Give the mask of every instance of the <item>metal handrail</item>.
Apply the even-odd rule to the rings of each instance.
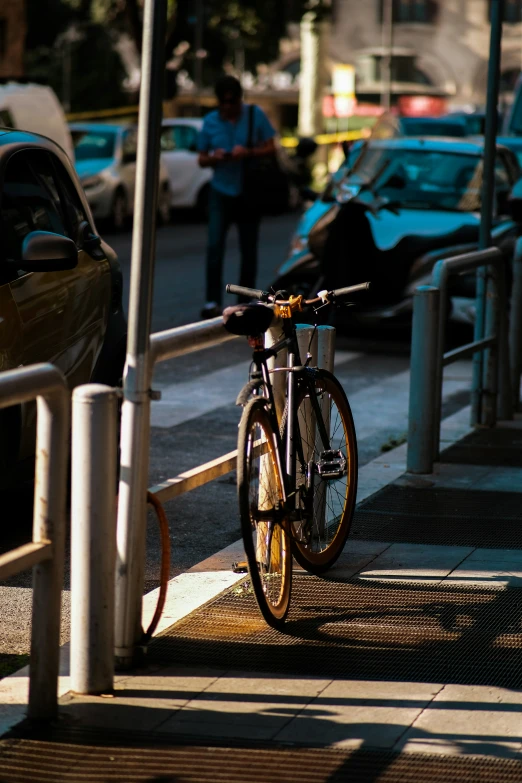
[[[150,340],[150,352],[151,374],[155,364],[161,362],[221,344],[232,339],[237,339],[237,335],[231,334],[224,329],[222,316],[207,320],[185,325],[152,334]]]
[[[63,581],[65,538],[65,513],[69,424],[69,393],[63,373],[50,364],[38,364],[0,373],[0,409],[37,399],[37,427],[33,541],[0,556],[0,580],[33,567],[33,606],[31,640],[29,703],[28,716],[33,719],[52,719],[57,713],[57,687],[59,668],[61,596]]]
[[[506,259],[498,247],[440,260],[434,267],[431,286],[421,286],[415,291],[411,359],[408,448],[407,468],[412,473],[430,473],[439,454],[443,373],[443,367],[459,359],[487,351],[486,374],[486,388],[483,392],[487,401],[484,423],[493,426],[496,420],[497,390],[499,399],[499,411],[502,418],[512,418],[507,329],[504,317],[508,309],[503,270]],[[450,277],[472,271],[482,267],[488,267],[488,277],[493,289],[488,297],[487,336],[444,353],[445,335],[448,312],[448,286]],[[481,390],[472,390],[478,395]]]

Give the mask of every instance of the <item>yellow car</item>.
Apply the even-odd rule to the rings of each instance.
[[[72,164],[64,151],[48,138],[29,133],[0,128],[0,371],[40,362],[51,362],[63,371],[71,387],[92,381],[117,385],[121,378],[125,354],[126,324],[122,308],[122,278],[116,254],[97,234],[89,207]],[[34,451],[34,406],[15,406],[0,412],[0,488],[10,484],[26,460],[32,458]]]

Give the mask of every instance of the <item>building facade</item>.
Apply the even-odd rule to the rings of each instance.
[[[392,50],[392,95],[423,95],[444,96],[453,106],[483,106],[485,102],[490,27],[489,22],[490,0],[390,0],[393,4],[393,23],[391,31],[383,19],[388,18],[382,5],[389,0],[333,0],[328,49],[330,69],[337,63],[350,63],[356,68],[356,92],[359,99],[377,102],[383,90],[383,58]],[[522,65],[522,0],[505,0],[502,48],[502,90],[508,98]],[[290,35],[295,47],[288,46],[276,67],[280,70],[294,72],[299,71],[298,30],[296,26]]]
[[[21,78],[24,74],[24,60],[26,29],[26,13],[25,0],[0,0],[0,78]]]

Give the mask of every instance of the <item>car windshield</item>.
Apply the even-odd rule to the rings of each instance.
[[[397,148],[370,145],[363,152],[350,171],[344,166],[334,175],[323,197],[324,201],[334,199],[343,193],[355,195],[359,191],[368,190],[398,205],[418,209],[437,209],[456,211],[478,211],[480,207],[480,193],[482,174],[482,158],[476,155],[440,151]]]
[[[115,141],[115,134],[111,132],[83,130],[71,130],[75,152],[76,161],[101,158],[105,158],[109,159],[114,157]]]

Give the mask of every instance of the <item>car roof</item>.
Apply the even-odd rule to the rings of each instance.
[[[412,151],[417,150],[439,152],[453,152],[472,155],[481,155],[484,147],[483,141],[478,140],[472,141],[467,138],[459,138],[439,136],[413,136],[406,137],[383,139],[369,139],[369,147],[377,147],[397,149],[403,149]]]
[[[163,119],[162,124],[164,126],[181,125],[185,125],[193,127],[200,129],[203,124],[203,119],[198,117],[190,118],[186,117],[178,118],[167,118]]]
[[[60,151],[64,152],[60,146],[53,140],[46,136],[28,131],[3,127],[0,126],[0,145],[15,144],[21,143],[26,144],[37,144],[41,146],[51,146]]]
[[[117,133],[125,129],[136,127],[130,123],[112,124],[83,122],[76,122],[74,123],[69,123],[69,128],[72,130],[89,130],[101,132],[106,131]]]

